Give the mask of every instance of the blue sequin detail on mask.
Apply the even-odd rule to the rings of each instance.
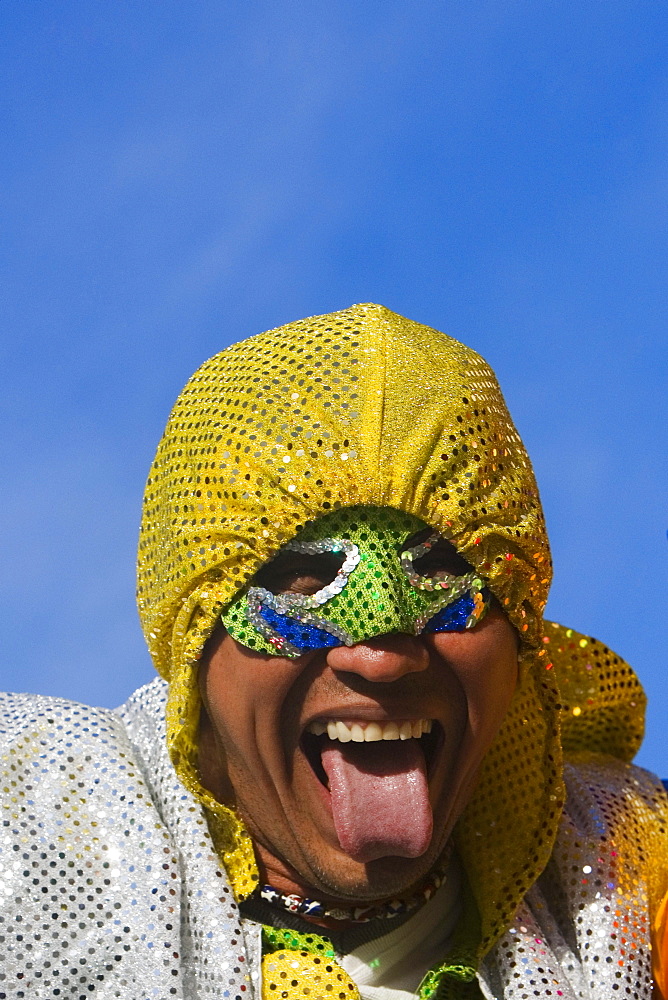
[[[427,622],[422,630],[423,633],[435,633],[449,631],[465,631],[467,621],[475,606],[473,598],[470,594],[464,594],[451,605],[447,605],[438,612]]]
[[[263,604],[259,609],[259,613],[278,635],[287,640],[299,649],[306,650],[343,646],[342,641],[336,636],[314,626],[299,621],[289,616],[282,615]]]

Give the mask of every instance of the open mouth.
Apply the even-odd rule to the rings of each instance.
[[[356,721],[331,718],[312,721],[302,735],[301,746],[315,776],[327,793],[327,797],[340,847],[353,859],[365,863],[388,857],[418,858],[429,848],[433,830],[433,816],[430,802],[429,777],[433,772],[443,738],[443,731],[439,723],[429,719],[397,720],[382,722],[367,720]]]
[[[313,721],[305,730],[300,741],[302,749],[317,779],[324,787],[329,789],[329,779],[322,762],[323,751],[335,744],[348,744],[346,751],[363,765],[368,744],[408,740],[417,741],[424,756],[427,779],[431,778],[438,751],[443,742],[443,731],[439,721],[428,719],[380,722],[372,721],[353,722],[334,719]],[[372,749],[368,756],[374,755]]]

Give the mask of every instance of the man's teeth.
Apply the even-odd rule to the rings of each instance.
[[[404,740],[412,738],[420,738],[423,733],[430,733],[432,729],[432,720],[426,719],[412,721],[377,723],[379,722],[354,723],[348,724],[340,720],[332,720],[326,722],[315,721],[309,725],[307,731],[319,736],[327,733],[330,740],[337,740],[341,742],[371,742],[385,740]]]

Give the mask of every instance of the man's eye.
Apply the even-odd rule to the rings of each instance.
[[[307,568],[300,568],[278,573],[272,580],[269,589],[274,593],[282,593],[291,592],[303,594],[314,594],[330,581],[322,578],[322,576],[314,574]]]
[[[413,567],[420,576],[433,577],[445,574],[459,576],[464,575],[472,570],[471,566],[456,550],[452,544],[445,539],[441,539],[426,553],[413,561]],[[416,536],[406,543],[405,548],[415,546],[426,539]]]
[[[339,556],[333,555],[302,556],[288,552],[277,557],[257,572],[254,583],[275,594],[284,593],[313,594],[334,580],[343,560]]]
[[[415,560],[413,564],[416,571],[422,576],[429,577],[433,577],[439,573],[444,573],[448,571],[445,561],[430,553],[419,559]]]

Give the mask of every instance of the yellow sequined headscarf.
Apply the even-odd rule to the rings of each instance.
[[[551,577],[549,546],[531,464],[509,415],[493,372],[480,356],[447,335],[370,304],[296,322],[233,345],[204,364],[186,385],[171,414],[147,483],[139,549],[138,602],[145,635],[158,670],[169,682],[167,721],[169,749],[179,776],[206,804],[238,896],[248,893],[258,880],[251,843],[237,816],[202,789],[197,773],[198,657],[224,606],[264,563],[307,522],[339,506],[388,506],[407,511],[442,532],[485,578],[521,637],[521,677],[510,710],[484,762],[479,784],[456,829],[458,845],[481,916],[482,932],[479,953],[484,954],[507,926],[518,904],[549,858],[563,803],[557,691],[549,644],[544,643],[542,614]]]

